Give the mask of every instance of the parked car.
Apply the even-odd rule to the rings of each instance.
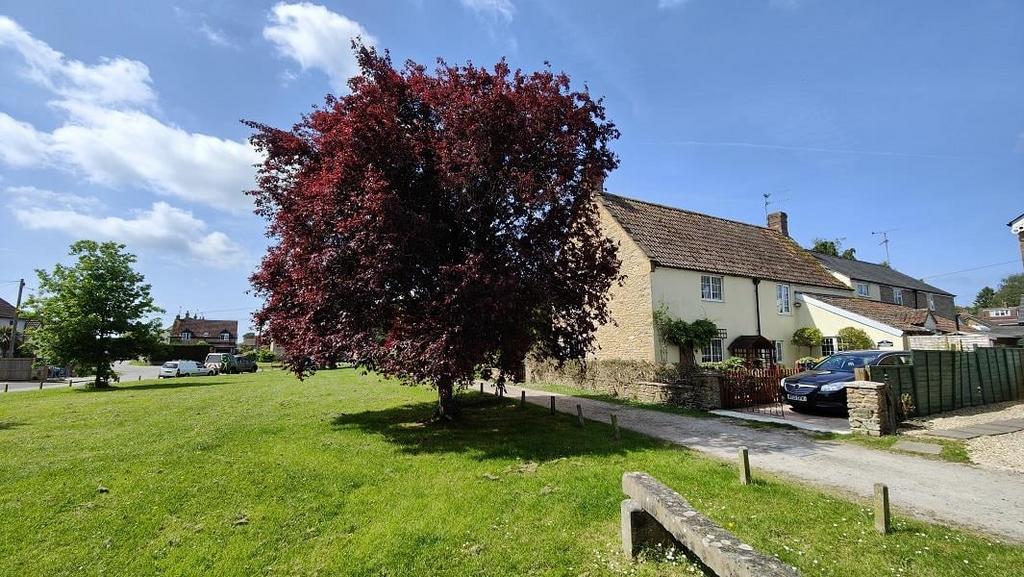
[[[227,373],[227,374],[238,373],[239,371],[235,355],[228,353],[209,353],[204,362],[205,366],[211,370],[214,374]]]
[[[214,374],[212,370],[203,365],[201,365],[195,361],[187,360],[166,361],[161,367],[158,378],[166,378],[184,376],[201,376]]]
[[[247,357],[240,355],[235,355],[235,359],[237,368],[237,372],[241,373],[244,372],[250,372],[255,373],[258,368],[255,362]]]
[[[872,366],[896,366],[911,364],[910,352],[899,351],[861,350],[863,351],[845,351],[829,356],[810,369],[782,379],[781,384],[781,395],[785,403],[798,409],[803,408],[846,409],[846,397],[845,384],[855,380],[854,369]]]

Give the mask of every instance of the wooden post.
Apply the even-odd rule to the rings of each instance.
[[[551,396],[550,397],[550,412],[553,416],[556,412],[556,400],[554,395],[553,395]]]
[[[480,393],[484,393],[484,383],[482,382],[479,383]]]
[[[879,483],[874,484],[874,526],[877,532],[887,534],[891,532],[891,521],[888,488],[885,484]]]
[[[751,478],[749,462],[748,447],[740,447],[738,452],[739,460],[740,483],[743,485],[751,485]]]
[[[525,407],[526,397],[526,393],[523,389],[523,391],[521,391],[520,406],[519,404],[520,408],[521,408]]]
[[[139,375],[137,380],[139,381],[143,380],[141,378],[141,374]]]
[[[585,422],[584,420],[582,408],[580,404],[576,405],[577,410],[578,422],[579,426],[583,427]]]
[[[610,418],[613,429],[614,441],[621,441],[620,430],[618,423],[618,419],[616,413],[611,413]]]
[[[44,381],[40,381],[39,386],[39,390],[41,390],[43,389]]]
[[[4,393],[6,393],[8,392],[8,388],[9,384],[8,383],[4,383]]]

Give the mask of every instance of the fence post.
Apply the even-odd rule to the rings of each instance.
[[[40,381],[39,386],[39,390],[41,390],[43,389],[44,381]]]
[[[739,463],[740,481],[741,485],[747,485],[751,484],[751,479],[749,462],[748,447],[740,447],[738,451]]]
[[[888,534],[891,530],[891,523],[888,488],[885,484],[879,483],[874,484],[874,526],[877,532],[884,534]]]
[[[8,392],[8,388],[9,384],[8,383],[4,383],[4,393],[6,393]]]
[[[519,405],[521,409],[525,406],[526,398],[526,394],[525,390],[522,390],[521,393],[520,403]]]
[[[479,384],[480,393],[484,393],[484,383],[481,381]]]
[[[613,412],[610,416],[610,418],[613,429],[614,441],[621,441],[620,430],[617,415]]]
[[[551,394],[550,399],[550,412],[553,416],[556,412],[556,403],[555,396]]]
[[[583,427],[585,423],[584,419],[583,414],[582,408],[580,404],[576,405],[578,419],[578,423],[580,427]]]

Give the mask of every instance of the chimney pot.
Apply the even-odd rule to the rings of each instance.
[[[785,236],[789,237],[788,226],[788,217],[787,213],[779,211],[781,212],[774,212],[767,215],[767,227],[774,230]]]

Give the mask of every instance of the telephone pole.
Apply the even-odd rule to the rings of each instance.
[[[18,294],[15,308],[13,316],[13,322],[8,350],[8,357],[13,358],[17,341],[18,327],[18,321],[23,291],[25,284],[23,277],[19,282]]]

